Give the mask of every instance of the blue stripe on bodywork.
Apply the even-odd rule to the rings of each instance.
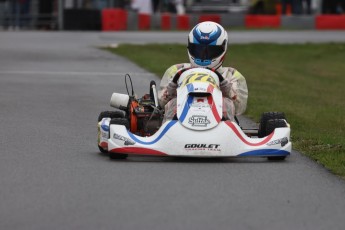
[[[101,127],[103,130],[108,132],[110,130],[109,125],[107,125],[106,126],[105,121],[103,118],[103,123],[102,121]]]
[[[243,153],[237,156],[286,156],[290,154],[288,151],[281,150],[275,149],[264,149],[260,150],[256,150]]]
[[[187,87],[188,92],[194,92],[194,85],[192,84],[188,84]]]
[[[181,121],[181,124],[184,120],[189,110],[190,106],[190,105],[193,101],[193,96],[189,95],[188,96],[187,102],[186,102],[180,117],[179,116],[179,120]]]
[[[143,141],[139,139],[132,133],[128,130],[127,129],[128,134],[132,140],[138,143],[145,145],[149,145],[154,144],[159,141],[166,132],[174,125],[175,125],[177,121],[175,120],[173,120],[171,121],[167,124],[163,130],[159,135],[157,138],[152,141],[148,142]]]

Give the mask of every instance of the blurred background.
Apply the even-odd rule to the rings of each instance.
[[[344,14],[345,10],[345,0],[0,0],[0,30],[104,30],[104,17],[112,13],[106,11],[110,9],[123,10],[114,12],[112,14],[117,22],[122,20],[122,25],[117,30],[143,29],[161,28],[161,26],[154,27],[155,24],[160,24],[163,19],[162,14],[166,15],[168,12],[173,17],[182,15],[191,17],[202,14],[217,14],[222,16],[231,16],[227,21],[238,18],[242,19],[244,15],[277,15],[295,17],[314,17],[321,14],[334,15]],[[146,20],[150,21],[149,25],[142,27],[139,24]],[[126,15],[118,18],[119,11]],[[130,25],[134,20],[136,25]]]

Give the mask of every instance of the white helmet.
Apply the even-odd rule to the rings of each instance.
[[[215,69],[219,68],[222,65],[227,49],[228,36],[227,33],[222,26],[217,23],[208,21],[197,24],[189,33],[188,42],[188,53],[190,61],[192,67],[207,67]]]

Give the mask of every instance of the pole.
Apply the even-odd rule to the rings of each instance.
[[[58,0],[58,28],[60,31],[64,29],[64,25],[63,27],[64,21],[64,12],[63,14],[64,8],[64,0]]]
[[[113,8],[114,8],[115,1],[113,0],[111,0],[110,3],[110,7]]]

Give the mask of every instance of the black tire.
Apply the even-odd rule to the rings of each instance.
[[[98,147],[101,153],[107,154],[108,152],[108,151],[104,149],[100,146],[98,144]]]
[[[113,160],[126,159],[128,156],[128,154],[123,154],[111,152],[107,153],[109,154],[109,158]]]
[[[125,118],[112,118],[110,122],[110,127],[112,124],[123,125],[128,129],[129,129],[129,121]],[[112,159],[117,159],[115,160],[122,159],[126,159],[128,156],[128,154],[125,154],[113,152],[109,152],[109,158]]]
[[[268,135],[272,133],[275,129],[276,128],[287,127],[287,125],[284,119],[270,119],[272,120],[268,120],[266,126],[266,134]]]
[[[266,126],[266,131],[267,135],[271,134],[276,128],[287,127],[285,120],[281,119],[270,119],[272,120],[268,120]],[[286,156],[271,156],[266,158],[271,161],[281,161],[285,160]]]
[[[266,132],[267,128],[266,130],[267,123],[269,120],[276,119],[284,119],[286,120],[285,114],[281,112],[266,112],[261,115],[261,116],[259,128],[258,133],[258,137],[261,138],[271,134]]]
[[[270,156],[272,157],[268,157],[266,158],[270,161],[282,161],[286,159],[286,156]]]
[[[118,109],[114,109],[113,111],[104,111],[99,114],[98,118],[98,122],[99,122],[104,118],[108,118],[106,117],[113,118],[125,118],[126,116],[126,112],[122,110]]]
[[[115,124],[120,125],[124,125],[128,130],[129,128],[129,123],[128,119],[124,118],[114,118],[110,120],[110,124],[109,125]]]

